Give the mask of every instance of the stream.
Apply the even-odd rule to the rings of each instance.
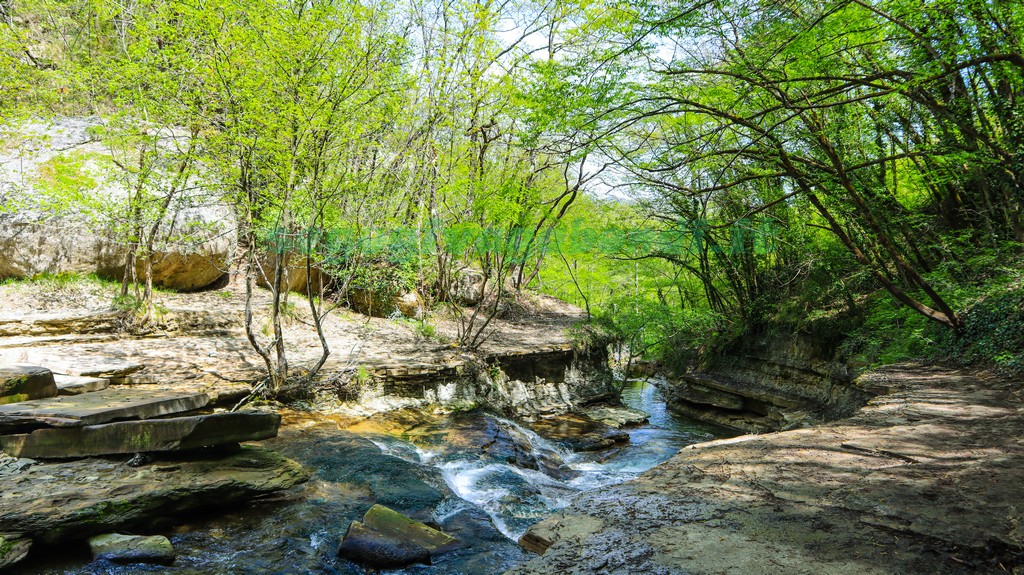
[[[532,557],[515,543],[529,526],[568,504],[579,493],[628,480],[673,456],[683,446],[721,436],[718,430],[671,414],[655,384],[635,380],[623,391],[623,403],[650,414],[648,423],[620,431],[629,435],[629,443],[593,451],[573,451],[565,441],[543,437],[525,425],[478,410],[444,416],[422,416],[417,412],[390,414],[373,427],[357,426],[347,429],[329,415],[306,414],[290,417],[279,438],[264,443],[315,470],[310,483],[272,499],[214,511],[207,517],[191,517],[185,525],[178,519],[139,527],[139,533],[162,533],[170,538],[179,556],[171,566],[117,565],[101,561],[91,562],[87,545],[68,544],[38,555],[24,565],[26,574],[128,575],[138,573],[211,574],[364,574],[369,571],[334,555],[347,526],[376,502],[438,527],[467,543],[467,547],[438,557],[433,565],[419,565],[383,573],[486,575],[500,573]]]

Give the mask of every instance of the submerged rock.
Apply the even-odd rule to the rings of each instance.
[[[581,412],[591,419],[612,427],[617,428],[636,426],[645,423],[648,419],[649,415],[641,410],[624,406],[602,405],[589,406],[582,409]]]
[[[543,418],[531,424],[531,428],[539,435],[564,446],[574,451],[598,451],[610,448],[629,441],[629,435],[584,415],[571,413]]]
[[[117,563],[138,563],[169,564],[175,560],[175,552],[173,546],[167,538],[162,536],[137,536],[112,533],[90,537],[88,542],[95,559],[111,561]]]
[[[57,388],[53,375],[50,370],[42,367],[28,365],[16,364],[17,365],[0,366],[0,405],[51,397],[57,395]]]

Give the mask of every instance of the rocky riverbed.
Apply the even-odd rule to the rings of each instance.
[[[349,523],[362,518],[373,505],[382,505],[442,530],[459,541],[458,546],[432,560],[433,565],[410,566],[402,573],[444,573],[469,575],[499,573],[527,561],[531,555],[515,542],[525,529],[589,489],[628,480],[668,457],[684,445],[713,437],[712,430],[673,419],[653,386],[637,383],[628,390],[627,402],[650,413],[651,421],[640,423],[636,410],[613,408],[619,421],[632,418],[633,425],[617,429],[593,421],[594,438],[620,433],[631,441],[597,451],[574,452],[555,436],[546,440],[528,426],[478,410],[454,413],[406,410],[359,421],[345,416],[286,411],[280,436],[262,444],[302,464],[311,474],[308,482],[269,500],[219,507],[217,512],[151,528],[171,539],[178,556],[172,565],[120,566],[104,561],[93,562],[85,545],[64,544],[57,553],[37,554],[19,567],[23,573],[41,575],[105,573],[119,575],[143,572],[196,574],[223,573],[365,573],[364,568],[336,555]]]
[[[634,481],[585,493],[564,510],[528,529],[523,542],[542,555],[510,571],[508,575],[741,573],[768,574],[1024,573],[1024,524],[1020,494],[1024,484],[1024,392],[1020,381],[1002,381],[972,373],[922,366],[896,366],[860,377],[858,386],[880,394],[853,417],[813,428],[694,444]]]

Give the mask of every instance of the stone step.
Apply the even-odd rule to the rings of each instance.
[[[60,374],[55,374],[54,378],[58,391],[58,395],[78,395],[84,393],[100,391],[108,388],[110,384],[110,380],[106,378],[102,378],[75,376]]]
[[[190,411],[201,408],[209,403],[209,397],[204,393],[192,393],[161,390],[111,388],[105,390],[77,395],[55,397],[0,406],[0,427],[36,422],[55,427],[79,427],[129,419],[146,419]]]
[[[51,397],[57,395],[57,388],[55,384],[53,375],[50,370],[38,366],[22,364],[0,366],[0,406],[24,401]]]
[[[109,379],[111,384],[122,385],[157,384],[160,383],[160,378],[153,374],[138,373],[128,374],[129,375],[111,376]]]
[[[0,436],[0,449],[9,455],[35,459],[70,458],[133,453],[174,451],[212,447],[276,437],[280,421],[280,414],[260,412],[235,412],[135,421],[126,421],[81,427],[39,429],[27,434]]]
[[[87,377],[123,377],[144,369],[144,365],[135,363],[113,360],[87,360],[72,362],[60,360],[52,360],[46,363],[54,373]]]

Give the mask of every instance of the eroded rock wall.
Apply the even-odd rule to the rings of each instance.
[[[517,417],[528,417],[545,414],[566,412],[577,406],[613,397],[615,390],[606,350],[600,347],[587,351],[576,349],[570,344],[467,358],[447,366],[419,365],[380,369],[374,373],[376,384],[365,387],[358,401],[365,406],[386,398],[405,398],[459,408],[476,405]]]
[[[865,403],[871,395],[851,384],[852,374],[839,352],[840,339],[815,334],[780,331],[760,334],[744,338],[719,355],[712,357],[696,370],[681,375],[668,386],[668,396],[672,408],[688,416],[750,433],[788,429],[849,416]]]

